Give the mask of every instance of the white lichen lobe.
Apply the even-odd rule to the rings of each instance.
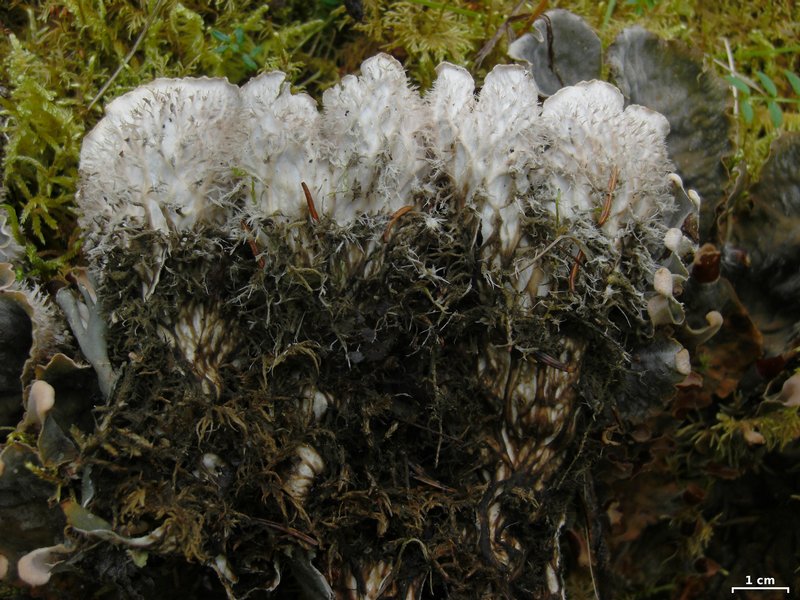
[[[512,253],[524,235],[519,215],[529,203],[545,206],[560,220],[594,219],[610,193],[610,214],[598,228],[612,239],[629,220],[657,219],[669,198],[669,165],[664,140],[669,127],[663,116],[638,106],[623,107],[622,94],[609,84],[596,81],[565,87],[540,106],[536,84],[525,68],[512,65],[497,66],[487,77],[477,97],[473,79],[465,69],[443,63],[432,89],[422,97],[412,88],[399,62],[384,54],[365,61],[360,76],[349,75],[323,95],[323,111],[305,94],[292,94],[282,73],[263,74],[240,89],[218,79],[157,80],[110,103],[106,116],[86,138],[81,155],[82,184],[78,198],[90,251],[100,255],[107,244],[123,244],[128,231],[141,228],[170,233],[225,221],[238,228],[242,219],[255,224],[263,218],[280,215],[294,221],[310,214],[300,187],[305,181],[319,213],[345,225],[368,213],[390,214],[406,205],[419,206],[419,194],[430,193],[432,179],[443,174],[452,182],[458,204],[474,208],[481,217],[483,240],[496,239],[501,256]],[[609,179],[617,171],[614,189],[609,192]]]
[[[613,240],[628,221],[657,219],[672,202],[668,176],[671,171],[665,141],[670,125],[662,115],[646,108],[634,105],[624,108],[624,98],[618,89],[605,82],[591,81],[563,88],[543,103],[542,115],[549,143],[540,172],[546,185],[553,190],[553,198],[558,198],[558,207],[554,201],[547,205],[554,214],[558,212],[560,218],[570,220],[593,214],[604,205],[610,193],[610,214],[599,228]]]

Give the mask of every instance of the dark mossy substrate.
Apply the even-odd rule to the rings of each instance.
[[[585,306],[581,293],[587,282],[604,283],[615,266],[589,261],[580,273],[575,295],[563,284],[532,310],[520,308],[509,274],[489,267],[480,257],[480,241],[473,214],[438,210],[404,215],[384,237],[389,217],[364,218],[346,231],[327,221],[286,225],[278,221],[259,224],[261,244],[249,244],[247,232],[200,231],[167,240],[151,233],[133,237],[130,248],[109,253],[100,293],[112,324],[109,332],[111,363],[124,365],[110,405],[97,411],[98,428],[82,445],[82,461],[96,489],[90,510],[108,519],[121,535],[141,535],[166,522],[169,542],[149,548],[147,568],[137,573],[128,554],[82,539],[83,553],[71,561],[123,595],[148,595],[148,587],[169,585],[171,570],[197,572],[202,583],[215,556],[226,555],[240,580],[233,589],[240,594],[271,581],[274,560],[285,566],[279,596],[294,597],[287,554],[303,547],[316,553],[315,566],[335,577],[337,566],[356,565],[363,556],[398,564],[394,577],[399,586],[426,572],[425,597],[477,598],[485,588],[513,597],[541,593],[557,523],[583,479],[579,474],[598,453],[590,440],[600,403],[618,386],[626,363],[611,320],[625,317],[618,310]],[[498,435],[503,421],[503,386],[493,389],[477,374],[481,349],[492,343],[508,348],[517,362],[540,356],[559,356],[565,338],[587,340],[577,386],[579,405],[566,432],[552,443],[565,464],[539,495],[531,491],[540,474],[519,472],[500,498],[513,535],[524,542],[526,554],[512,552],[511,570],[498,563],[476,536],[476,522],[484,523],[494,488],[485,478],[499,460],[486,441]],[[158,333],[189,301],[215,306],[236,344],[220,368],[220,397],[204,388],[190,365]],[[303,443],[315,448],[327,464],[305,501],[295,500],[283,487]],[[158,245],[170,247],[155,293],[145,301],[131,268]],[[554,244],[541,260],[565,283],[577,250],[570,243]],[[327,412],[318,423],[302,401],[305,389],[317,389],[332,398]],[[227,465],[214,475],[202,472],[202,456],[215,453]],[[550,226],[537,226],[536,251],[547,247],[558,233]],[[290,247],[288,227],[307,237],[303,253]],[[641,316],[630,310],[642,297],[631,298],[627,318],[634,322]],[[544,214],[527,218],[547,223]]]

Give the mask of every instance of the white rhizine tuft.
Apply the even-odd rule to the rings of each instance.
[[[609,84],[595,81],[564,88],[539,106],[537,85],[524,67],[498,66],[487,76],[479,97],[474,97],[474,81],[465,69],[444,63],[433,87],[423,100],[410,86],[401,64],[386,54],[364,61],[361,76],[348,76],[324,94],[322,114],[306,94],[292,95],[282,73],[263,74],[240,89],[220,79],[157,80],[110,103],[107,115],[86,138],[81,157],[82,183],[79,198],[90,248],[109,242],[126,227],[141,227],[163,232],[186,230],[200,223],[252,221],[281,214],[292,221],[308,214],[300,182],[306,182],[319,212],[346,226],[364,213],[389,214],[410,203],[442,173],[452,182],[456,202],[472,207],[481,216],[483,240],[492,241],[506,259],[525,238],[520,218],[524,205],[543,202],[560,220],[594,219],[608,191],[611,174],[617,172],[609,217],[598,227],[613,240],[629,220],[656,218],[669,200],[669,164],[664,143],[669,124],[661,115],[635,105],[623,110],[623,95]],[[549,191],[543,201],[541,187]]]
[[[215,392],[218,397],[223,387],[219,369],[236,347],[236,341],[229,323],[226,322],[220,314],[218,306],[212,303],[189,301],[179,307],[175,321],[159,325],[159,333],[166,342],[176,349],[192,368],[194,372],[200,379],[202,387],[206,393]]]
[[[286,480],[284,487],[287,493],[300,502],[304,501],[314,482],[315,478],[323,472],[325,468],[325,463],[323,459],[313,447],[304,444],[299,446],[296,450],[297,461]]]

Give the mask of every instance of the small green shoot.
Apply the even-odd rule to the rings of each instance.
[[[642,15],[646,12],[654,9],[658,2],[658,0],[626,0],[626,4],[633,7],[634,10],[637,15]]]
[[[658,3],[658,0],[626,0],[625,5],[632,7],[635,14],[641,16],[655,8]],[[611,21],[618,4],[617,0],[610,0],[607,5],[601,25],[601,29],[605,29]]]
[[[760,84],[740,74],[730,74],[725,76],[725,80],[740,93],[739,104],[742,116],[746,124],[751,124],[755,118],[754,104],[762,104],[766,106],[771,122],[776,129],[782,126],[784,119],[781,104],[797,106],[800,102],[800,98],[791,98],[779,96],[779,89],[774,80],[762,71],[756,71],[756,76]],[[795,95],[800,96],[800,77],[785,68],[784,73]]]
[[[256,62],[259,55],[262,51],[261,47],[252,43],[241,28],[237,26],[232,35],[229,35],[217,30],[212,30],[211,34],[215,39],[221,43],[213,52],[223,55],[227,53],[239,58],[249,71],[257,71],[260,65]]]
[[[601,26],[601,29],[605,29],[609,24],[616,8],[617,0],[610,0],[607,5],[606,9]]]

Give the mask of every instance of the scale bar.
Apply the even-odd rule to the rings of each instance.
[[[735,593],[738,590],[747,590],[751,591],[760,590],[784,590],[788,595],[790,592],[790,587],[772,587],[758,586],[760,587],[752,586],[743,586],[739,587],[731,587],[731,593]]]

